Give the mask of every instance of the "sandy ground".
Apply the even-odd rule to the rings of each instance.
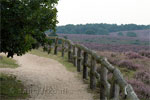
[[[17,60],[20,67],[16,68],[17,69],[4,68],[0,68],[0,72],[3,73],[1,72],[12,74],[17,76],[17,79],[22,80],[25,85],[28,88],[24,91],[27,92],[32,96],[27,100],[92,100],[93,95],[87,92],[87,90],[88,86],[84,84],[82,80],[77,77],[77,73],[70,72],[66,70],[66,69],[63,65],[56,61],[52,59],[41,57],[35,55],[29,54],[27,54],[20,57],[15,56],[14,59]]]

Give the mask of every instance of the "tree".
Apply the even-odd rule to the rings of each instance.
[[[24,54],[30,50],[35,48],[38,47],[40,46],[38,45],[45,45],[48,41],[44,32],[49,29],[55,31],[55,28],[58,21],[57,20],[57,11],[56,7],[55,7],[58,1],[59,0],[1,0],[1,34],[1,45],[0,52],[8,53],[7,57],[13,57],[14,54],[20,55]]]
[[[57,33],[72,34],[84,34],[99,35],[109,35],[109,33],[114,32],[125,31],[136,30],[149,29],[150,25],[142,25],[130,24],[126,24],[122,25],[124,24],[119,25],[115,24],[109,24],[101,23],[99,24],[89,24],[81,25],[83,24],[75,25],[71,25],[59,26],[57,28]]]

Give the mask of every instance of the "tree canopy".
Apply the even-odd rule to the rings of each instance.
[[[55,32],[56,29],[55,28],[58,21],[57,20],[57,12],[56,5],[58,2],[58,0],[1,0],[1,43],[0,52],[8,53],[8,57],[13,57],[14,54],[20,55],[24,54],[30,50],[35,48],[38,47],[40,46],[38,45],[45,45],[47,42],[46,36],[44,32],[49,29],[54,32]]]
[[[149,29],[150,25],[144,25],[128,24],[124,24],[120,25],[114,24],[108,24],[102,23],[100,24],[89,24],[81,25],[83,24],[77,25],[73,25],[71,24],[63,26],[58,26],[57,29],[57,33],[72,34],[84,34],[99,35],[107,35],[111,32],[127,31],[132,30],[136,30]]]

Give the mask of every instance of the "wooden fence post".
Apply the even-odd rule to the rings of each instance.
[[[114,76],[113,76],[111,85],[110,94],[110,99],[115,100],[119,100],[119,94],[120,88],[118,84],[116,82]]]
[[[56,38],[55,41],[55,45],[54,54],[57,55],[58,49],[57,50],[58,46],[58,38]]]
[[[88,70],[87,66],[88,62],[88,53],[86,52],[84,52],[84,56],[83,65],[83,79],[88,79]]]
[[[48,50],[48,54],[50,54],[52,49],[52,41],[50,40],[49,39],[47,44]]]
[[[74,66],[77,66],[77,55],[76,48],[77,47],[73,46],[73,59],[74,61],[73,62]]]
[[[68,61],[71,62],[72,60],[72,45],[71,44],[67,44],[69,45],[68,50]]]
[[[110,85],[107,80],[107,76],[108,70],[104,67],[102,66],[101,70],[100,73],[101,71],[100,85],[100,91],[101,89],[100,94],[100,100],[108,100],[110,96],[109,93],[110,95]]]
[[[48,54],[52,53],[51,52],[51,45],[52,44],[48,45]]]
[[[82,61],[81,56],[81,50],[82,49],[78,48],[77,55],[77,71],[80,72],[81,70],[81,59]]]
[[[48,49],[46,45],[44,45],[43,50],[44,52],[48,50]]]
[[[64,57],[65,46],[63,45],[65,44],[63,40],[62,41],[62,57]]]
[[[91,89],[95,89],[96,87],[96,78],[95,74],[96,70],[96,61],[94,57],[91,58],[91,62],[90,75],[90,87]]]

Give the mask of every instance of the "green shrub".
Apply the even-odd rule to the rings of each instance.
[[[67,39],[69,38],[65,35],[65,36],[62,37],[66,39]]]
[[[126,36],[127,35],[129,37],[137,37],[136,33],[134,32],[127,32]]]
[[[117,36],[123,36],[123,33],[121,32],[116,33],[119,35]]]

